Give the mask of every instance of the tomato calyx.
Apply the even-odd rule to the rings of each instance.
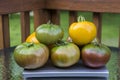
[[[77,22],[81,22],[85,21],[85,17],[82,16],[78,16],[77,21]]]
[[[101,47],[102,45],[98,39],[99,38],[95,38],[91,43],[96,46]]]
[[[60,41],[56,42],[56,46],[67,45],[69,43],[67,42],[62,40],[58,40]]]
[[[32,42],[28,42],[23,44],[28,47],[28,48],[34,45],[34,43]]]
[[[54,25],[51,21],[50,19],[47,23],[47,25],[51,25],[49,27],[55,26]]]

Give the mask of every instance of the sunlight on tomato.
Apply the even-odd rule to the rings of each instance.
[[[26,42],[28,42],[39,43],[39,42],[36,37],[35,34],[35,32],[34,32],[28,36],[26,40]]]
[[[69,34],[73,42],[77,44],[78,45],[83,45],[89,43],[95,38],[97,34],[97,30],[95,24],[91,22],[87,21],[86,22],[84,18],[81,22],[79,19],[81,19],[79,16],[78,21],[79,22],[75,22],[70,25],[69,30]]]

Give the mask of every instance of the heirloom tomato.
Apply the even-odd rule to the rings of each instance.
[[[43,24],[39,26],[36,30],[36,37],[38,40],[39,41],[42,43],[47,44],[45,45],[50,45],[56,43],[57,41],[62,39],[63,37],[63,33],[64,35],[62,28],[60,26],[53,24],[47,23],[49,24]]]
[[[78,22],[75,22],[70,25],[69,30],[69,34],[73,42],[77,44],[78,45],[84,45],[89,43],[96,37],[97,31],[95,24],[93,22],[87,21],[82,17],[78,17]],[[81,22],[80,20],[81,18]]]
[[[53,47],[51,51],[51,60],[54,65],[58,67],[69,67],[75,64],[79,61],[80,55],[80,51],[78,46],[73,43],[67,42],[64,42],[57,44],[57,46]]]
[[[106,46],[102,44],[91,43],[86,45],[82,48],[82,49],[81,53],[83,62],[86,66],[93,68],[98,68],[106,65],[110,58],[111,54],[111,50]]]
[[[42,43],[38,44],[37,42],[37,44],[35,43],[25,42],[21,44],[16,47],[14,51],[14,58],[17,64],[25,69],[35,69],[43,66],[47,61],[49,57],[49,51],[47,47],[43,44]]]

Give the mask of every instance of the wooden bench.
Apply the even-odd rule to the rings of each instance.
[[[45,23],[49,20],[56,24],[60,24],[60,11],[65,10],[65,11],[69,11],[69,24],[70,24],[75,21],[76,21],[78,11],[91,12],[93,13],[93,20],[96,25],[98,30],[98,34],[97,35],[100,40],[101,40],[102,22],[102,18],[101,14],[104,13],[120,13],[120,11],[119,0],[84,0],[60,0],[62,1],[56,0],[21,0],[11,0],[13,1],[5,0],[6,1],[1,0],[0,3],[0,49],[2,49],[10,47],[10,36],[9,19],[9,14],[14,13],[20,12],[21,28],[21,32],[22,42],[24,42],[26,38],[30,33],[30,14],[29,16],[30,11],[33,11],[34,17],[34,28],[35,28],[39,25],[43,23]],[[119,35],[119,49],[120,47],[120,34]],[[119,32],[120,33],[120,29]]]

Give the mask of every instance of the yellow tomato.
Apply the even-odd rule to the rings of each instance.
[[[39,43],[39,42],[36,37],[35,34],[35,32],[34,32],[28,36],[26,40],[26,42],[28,42]]]
[[[74,23],[70,25],[69,30],[69,34],[72,39],[72,41],[78,45],[84,45],[91,42],[96,36],[97,34],[97,30],[95,24],[91,22],[87,21],[83,20],[85,21],[78,22],[74,22]]]

